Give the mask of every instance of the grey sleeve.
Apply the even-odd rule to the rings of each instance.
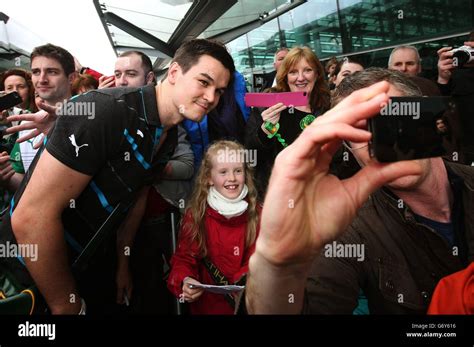
[[[178,127],[178,144],[168,164],[172,166],[173,177],[167,177],[167,180],[184,180],[191,179],[194,174],[194,154],[192,150],[191,145],[187,138],[187,134],[184,128],[180,124]]]

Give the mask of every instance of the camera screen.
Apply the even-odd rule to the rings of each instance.
[[[387,105],[382,108],[380,114],[370,119],[368,125],[372,135],[372,139],[369,145],[370,156],[375,156],[379,162],[390,162],[443,156],[452,161],[462,162],[463,150],[463,140],[473,134],[467,134],[457,111],[457,106],[455,100],[449,97],[391,97]]]

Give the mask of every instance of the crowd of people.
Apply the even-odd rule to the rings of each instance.
[[[474,62],[460,67],[453,63],[452,46],[438,50],[438,79],[434,81],[421,77],[421,59],[415,46],[394,47],[386,68],[368,67],[353,57],[329,60],[325,67],[309,47],[280,48],[275,54],[274,72],[265,76],[264,93],[306,92],[308,104],[295,106],[278,103],[268,108],[250,108],[245,105],[245,82],[224,45],[205,39],[192,39],[178,48],[164,77],[157,82],[150,58],[140,51],[125,51],[117,59],[112,77],[81,65],[65,48],[50,44],[36,47],[31,54],[31,71],[12,69],[0,74],[0,90],[19,93],[22,102],[2,112],[2,120],[7,125],[0,155],[1,204],[0,244],[37,245],[37,259],[22,255],[0,258],[0,271],[13,277],[24,288],[35,286],[39,291],[33,311],[37,314],[128,314],[132,313],[175,314],[178,301],[190,314],[286,314],[291,313],[332,314],[336,313],[393,314],[474,313],[474,301],[471,294],[454,306],[444,304],[450,298],[441,291],[452,281],[472,281],[472,263],[474,259],[474,148],[470,98],[474,92]],[[451,96],[457,105],[457,127],[450,115],[441,115],[433,125],[451,150],[443,156],[380,164],[369,152],[371,136],[366,121],[379,113],[390,97],[442,96]],[[234,285],[226,292],[205,286]],[[474,48],[474,31],[464,44]],[[454,134],[464,141],[454,142]]]

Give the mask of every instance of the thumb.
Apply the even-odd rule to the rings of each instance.
[[[352,197],[358,208],[368,199],[369,195],[382,186],[399,178],[411,175],[417,175],[421,174],[421,168],[418,161],[402,161],[393,163],[385,164],[374,162],[365,167],[352,177],[343,181],[346,189]]]
[[[42,99],[39,103],[39,108],[40,108],[45,111],[51,115],[56,115],[57,110],[57,106],[53,106],[46,104],[47,103],[43,100]]]

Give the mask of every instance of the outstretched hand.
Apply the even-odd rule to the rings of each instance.
[[[57,112],[56,107],[48,105],[42,101],[39,106],[41,110],[33,114],[26,114],[14,115],[7,118],[7,122],[19,121],[24,122],[18,125],[10,127],[5,132],[9,134],[14,133],[24,130],[32,130],[32,131],[18,139],[17,142],[23,142],[36,137],[41,134],[48,135],[48,134],[52,128],[57,117],[56,112]],[[38,141],[33,148],[37,148],[41,146],[42,141]]]
[[[385,164],[371,163],[349,179],[341,180],[329,173],[329,167],[332,157],[339,147],[342,139],[355,142],[367,142],[371,137],[370,132],[359,128],[369,118],[379,112],[382,104],[388,102],[389,83],[381,82],[372,86],[355,92],[325,114],[314,121],[298,138],[294,143],[279,154],[275,162],[264,205],[260,233],[256,247],[256,254],[275,266],[306,264],[310,263],[326,243],[337,238],[351,223],[357,211],[368,198],[371,193],[381,186],[400,177],[418,173],[418,168],[415,163],[405,162]]]

